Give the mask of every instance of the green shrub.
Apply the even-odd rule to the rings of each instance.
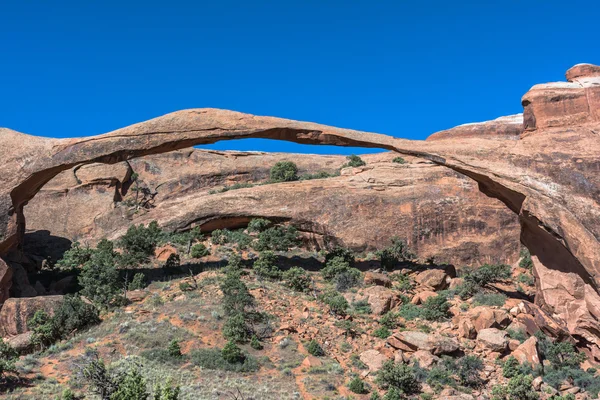
[[[283,279],[286,286],[296,291],[301,292],[305,292],[309,290],[311,285],[311,279],[307,272],[303,269],[299,267],[293,267],[283,273]]]
[[[145,275],[142,273],[136,273],[131,281],[128,285],[128,290],[132,291],[133,290],[138,290],[142,289],[146,287]]]
[[[249,223],[247,229],[250,232],[254,232],[259,233],[264,231],[269,228],[272,224],[268,219],[258,218],[253,218]]]
[[[277,264],[277,256],[271,251],[262,251],[259,255],[258,259],[253,263],[253,269],[257,276],[264,279],[278,280],[282,278],[282,272]]]
[[[369,314],[372,312],[371,307],[368,301],[366,300],[360,300],[352,303],[352,307],[356,313],[361,314]]]
[[[361,273],[358,269],[351,267],[351,264],[345,259],[341,257],[335,257],[330,259],[326,262],[325,267],[320,271],[323,278],[327,281],[334,281],[336,277],[343,274],[348,276],[356,282],[360,280]]]
[[[530,275],[525,274],[521,274],[517,277],[517,281],[528,286],[533,286],[535,283],[534,277]]]
[[[86,247],[81,247],[81,244],[78,242],[73,242],[70,249],[65,252],[60,260],[56,263],[56,267],[64,271],[69,271],[74,270],[79,268],[89,261],[93,252],[92,248]]]
[[[448,386],[452,386],[456,384],[454,380],[451,375],[455,372],[455,368],[449,369],[443,365],[435,365],[427,374],[426,383],[432,387],[436,391],[441,391],[444,387]]]
[[[320,179],[324,179],[333,177],[340,176],[340,171],[338,170],[331,173],[324,171],[320,171],[316,173],[312,174],[304,174],[300,176],[299,180],[307,180]]]
[[[116,266],[116,258],[117,254],[114,252],[112,242],[106,241],[102,241],[92,255],[89,261],[85,263],[78,278],[78,281],[81,287],[81,294],[95,303],[103,307],[108,307],[119,297],[121,293],[119,285],[120,284],[119,275]]]
[[[252,242],[252,238],[241,230],[231,231],[227,229],[216,229],[211,234],[211,239],[212,243],[217,245],[232,244],[236,244],[239,249],[246,249]]]
[[[403,292],[408,292],[415,288],[414,287],[415,285],[413,281],[408,275],[400,273],[395,273],[390,276],[395,283],[394,288],[399,290]]]
[[[252,332],[248,326],[244,314],[241,313],[237,313],[230,316],[226,321],[223,327],[223,333],[224,337],[230,341],[238,343],[245,343],[251,338]]]
[[[450,306],[445,296],[437,295],[426,299],[422,306],[421,316],[425,319],[429,321],[439,321],[444,319],[448,317],[448,313]]]
[[[140,264],[147,262],[150,257],[153,256],[157,245],[163,235],[162,231],[159,227],[157,222],[153,221],[146,227],[140,224],[139,226],[133,225],[129,227],[126,234],[119,239],[118,243],[119,247],[124,250],[121,259],[123,265],[129,267],[134,267]]]
[[[242,314],[243,315],[247,308],[254,306],[255,300],[245,284],[240,278],[239,273],[232,270],[227,273],[220,287],[223,294],[223,299],[222,304],[226,315]]]
[[[507,395],[509,400],[535,400],[539,399],[539,395],[534,391],[533,392],[532,387],[533,377],[530,375],[517,375],[509,380],[507,387]]]
[[[517,340],[522,343],[527,339],[527,335],[525,331],[521,329],[506,329],[506,331],[511,339],[513,339]]]
[[[221,352],[222,358],[229,363],[243,363],[245,357],[241,350],[233,341],[229,341],[223,348]]]
[[[68,388],[64,390],[61,395],[60,400],[77,400],[77,398],[71,389]]]
[[[390,330],[384,326],[381,327],[377,329],[373,332],[373,336],[383,339],[384,339],[388,338],[391,334]]]
[[[525,269],[532,270],[533,264],[529,250],[527,248],[523,247],[520,253],[521,259],[519,263],[520,267]]]
[[[192,258],[201,258],[209,255],[211,253],[210,252],[206,246],[202,243],[196,243],[191,249],[191,253],[190,253]]]
[[[263,346],[256,335],[253,335],[250,342],[250,345],[253,349],[258,350],[262,350],[263,348]]]
[[[470,387],[476,387],[481,385],[482,381],[479,375],[483,368],[483,363],[481,359],[474,355],[470,355],[460,358],[456,363],[456,369],[459,380],[462,385]]]
[[[402,305],[399,310],[398,314],[403,318],[406,320],[413,320],[422,316],[422,308],[409,302]]]
[[[112,399],[112,396],[118,391],[122,376],[107,369],[102,359],[96,357],[83,367],[82,374],[92,388],[94,392],[98,394],[103,399]]]
[[[364,166],[367,164],[358,156],[353,154],[346,157],[348,161],[343,167],[359,167]]]
[[[15,364],[18,358],[18,353],[0,337],[0,378],[4,376],[5,373],[12,372],[16,372]]]
[[[130,368],[125,374],[118,384],[117,390],[110,396],[110,400],[146,400],[150,395],[147,390],[147,385],[145,380],[137,368]]]
[[[355,257],[353,252],[349,249],[342,247],[337,246],[325,255],[325,260],[324,264],[326,265],[332,260],[336,258],[342,258],[344,262],[345,262],[351,267],[355,267]]]
[[[179,398],[180,390],[180,386],[172,386],[171,382],[168,380],[164,386],[159,384],[156,385],[154,389],[154,400],[178,400]]]
[[[403,157],[395,157],[392,161],[392,162],[400,164],[405,164],[406,162]]]
[[[278,226],[274,226],[259,233],[258,239],[253,246],[255,250],[260,251],[270,250],[275,251],[288,251],[290,248],[298,246],[299,242],[300,242],[297,230],[291,226],[286,227]]]
[[[485,306],[503,306],[507,300],[507,296],[501,293],[489,293],[479,292],[474,295],[473,300],[474,304],[478,306],[482,305]]]
[[[193,364],[206,369],[215,370],[219,370],[242,373],[256,372],[259,368],[259,365],[256,359],[249,355],[244,355],[243,361],[231,363],[227,361],[223,358],[222,351],[218,349],[199,349],[190,352],[189,356]]]
[[[511,378],[521,373],[519,361],[513,356],[511,356],[506,359],[502,365],[502,375],[506,378]]]
[[[383,398],[383,400],[404,400],[407,398],[406,397],[403,392],[395,387],[391,387],[385,394]]]
[[[495,283],[511,278],[511,268],[509,265],[501,264],[484,264],[484,265],[465,276],[465,281],[470,281],[480,286],[486,286],[490,284]]]
[[[334,291],[330,291],[325,293],[320,296],[322,302],[329,306],[330,310],[335,314],[340,315],[345,315],[349,305],[346,299],[340,294]]]
[[[397,237],[393,237],[391,240],[392,244],[387,248],[377,251],[376,254],[379,257],[382,268],[388,271],[390,271],[394,269],[398,263],[404,262],[412,260],[416,256],[410,250],[407,245],[405,241]]]
[[[356,337],[358,334],[363,332],[363,331],[357,323],[353,321],[347,320],[339,320],[341,321],[336,321],[334,325],[339,328],[343,330],[346,337]]]
[[[158,348],[153,348],[155,349],[150,349],[140,352],[140,356],[148,360],[155,361],[162,364],[175,364],[175,365],[183,363],[186,359],[181,354],[178,356],[173,356],[169,350],[170,349]]]
[[[170,356],[175,357],[182,357],[181,348],[178,341],[176,340],[172,340],[169,344],[167,350]]]
[[[368,393],[365,384],[360,378],[356,377],[350,381],[348,385],[349,390],[354,393],[359,394],[364,394]]]
[[[251,183],[243,182],[239,183],[236,183],[230,186],[225,186],[222,188],[218,190],[211,190],[210,189],[209,194],[222,193],[232,190],[236,190],[238,189],[254,187],[255,185]]]
[[[419,392],[421,386],[417,379],[413,368],[406,364],[397,364],[390,360],[385,362],[379,371],[376,378],[376,383],[383,389],[390,389],[394,388],[405,394],[415,394]]]
[[[382,326],[387,328],[390,329],[395,329],[398,325],[399,323],[398,318],[398,314],[390,311],[386,313],[380,318],[379,322]]]
[[[279,182],[283,182],[292,181],[298,180],[298,170],[296,164],[290,161],[280,161],[275,164],[270,170],[270,181],[275,183]]]
[[[306,349],[308,353],[314,356],[319,357],[326,355],[323,349],[317,341],[313,339],[306,344]]]

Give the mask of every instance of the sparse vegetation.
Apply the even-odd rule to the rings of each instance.
[[[400,157],[396,157],[391,161],[394,163],[403,164],[407,163],[406,162],[404,158],[399,156]]]
[[[343,167],[358,167],[365,166],[366,164],[362,159],[362,158],[356,155],[353,154],[346,157],[348,161]]]
[[[412,260],[416,256],[410,250],[407,245],[405,241],[397,237],[393,237],[390,242],[392,242],[390,246],[382,250],[377,251],[376,255],[379,257],[381,263],[381,267],[386,270],[390,271],[394,269],[400,263]]]
[[[298,180],[298,170],[296,164],[290,161],[280,161],[273,166],[270,171],[270,181],[275,183],[280,182],[285,182]]]
[[[315,340],[310,340],[306,345],[306,349],[308,352],[310,354],[317,357],[320,357],[325,355],[325,353],[323,349],[319,343]]]

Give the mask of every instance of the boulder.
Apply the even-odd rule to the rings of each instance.
[[[475,319],[473,323],[474,327],[478,331],[489,328],[498,328],[500,329],[505,328],[511,323],[511,318],[509,314],[505,311],[501,309],[495,309],[485,308],[481,309],[478,315]]]
[[[376,350],[367,350],[360,354],[359,359],[368,366],[371,372],[375,372],[382,368],[383,364],[388,361],[388,357]]]
[[[439,357],[435,356],[428,351],[424,350],[418,350],[411,355],[411,360],[418,363],[420,367],[424,368],[429,369],[435,365],[440,359]]]
[[[439,335],[425,333],[417,331],[403,331],[395,334],[387,340],[388,344],[394,348],[409,352],[414,352],[420,350],[425,350],[430,352],[434,355],[449,354],[456,352],[460,348],[459,342],[452,338]]]
[[[389,287],[388,288],[392,286],[392,281],[387,275],[370,271],[367,271],[364,276],[364,282],[366,286],[372,285],[376,285],[380,286]]]
[[[16,335],[17,336],[10,337],[5,341],[9,345],[19,353],[22,353],[31,350],[32,346],[32,342],[33,332],[29,331],[24,333]]]
[[[493,352],[502,352],[506,350],[508,343],[507,333],[498,329],[494,328],[487,328],[479,331],[477,335],[477,341],[481,344],[486,348]]]
[[[22,334],[28,331],[27,321],[32,318],[36,311],[43,310],[50,315],[52,315],[56,307],[62,302],[63,296],[57,295],[52,296],[42,296],[26,298],[10,298],[6,300],[0,312],[0,337],[10,337]]]
[[[422,291],[417,293],[413,296],[413,297],[411,301],[412,304],[418,305],[424,303],[428,298],[437,296],[437,293],[432,291]]]
[[[475,339],[477,335],[477,331],[474,326],[470,319],[466,318],[462,319],[460,319],[458,323],[458,335],[463,338],[470,339]]]
[[[430,269],[419,273],[416,275],[415,280],[419,284],[430,287],[437,291],[442,290],[448,287],[451,278],[449,276],[444,270],[440,269]]]
[[[363,290],[363,296],[358,297],[358,299],[366,299],[370,305],[372,313],[376,315],[382,315],[389,311],[392,308],[396,307],[401,302],[397,293],[389,289],[382,286],[372,286]]]
[[[540,365],[540,358],[537,349],[537,344],[538,340],[534,335],[525,341],[516,348],[511,354],[513,356],[521,363],[527,363],[534,369]]]

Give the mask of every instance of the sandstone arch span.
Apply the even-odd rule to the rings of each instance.
[[[267,138],[301,143],[380,148],[427,159],[468,176],[478,182],[481,191],[502,201],[519,216],[522,228],[521,240],[532,251],[538,282],[537,301],[559,316],[573,335],[588,343],[597,343],[600,339],[600,298],[599,293],[600,273],[600,161],[597,155],[600,143],[600,68],[587,64],[575,66],[566,73],[569,82],[534,86],[523,98],[524,112],[524,132],[518,139],[508,140],[478,136],[477,131],[464,135],[446,135],[430,141],[410,141],[377,134],[269,117],[261,117],[215,109],[198,109],[181,111],[95,137],[59,140],[26,135],[6,129],[0,130],[0,145],[3,151],[0,180],[0,255],[5,255],[18,244],[24,228],[23,207],[41,187],[60,172],[80,164],[95,163],[113,163],[136,157],[225,140],[248,138]],[[10,269],[0,266],[0,284],[10,280]]]

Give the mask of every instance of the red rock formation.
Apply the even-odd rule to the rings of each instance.
[[[598,67],[578,65],[566,74],[573,81],[565,84],[536,85],[523,98],[525,132],[519,140],[492,140],[473,137],[422,142],[397,139],[388,136],[267,117],[259,117],[213,109],[190,110],[174,113],[97,137],[63,140],[44,139],[28,136],[4,129],[0,131],[2,149],[10,149],[4,156],[0,177],[0,254],[4,254],[19,241],[25,225],[21,208],[54,176],[77,165],[95,162],[114,163],[131,158],[225,140],[244,138],[268,138],[308,143],[381,148],[427,159],[473,178],[483,193],[499,199],[519,216],[522,227],[521,240],[531,250],[538,284],[536,301],[565,321],[570,332],[583,342],[595,344],[600,341],[598,322],[600,315],[600,204],[600,162],[598,158],[600,123]]]

